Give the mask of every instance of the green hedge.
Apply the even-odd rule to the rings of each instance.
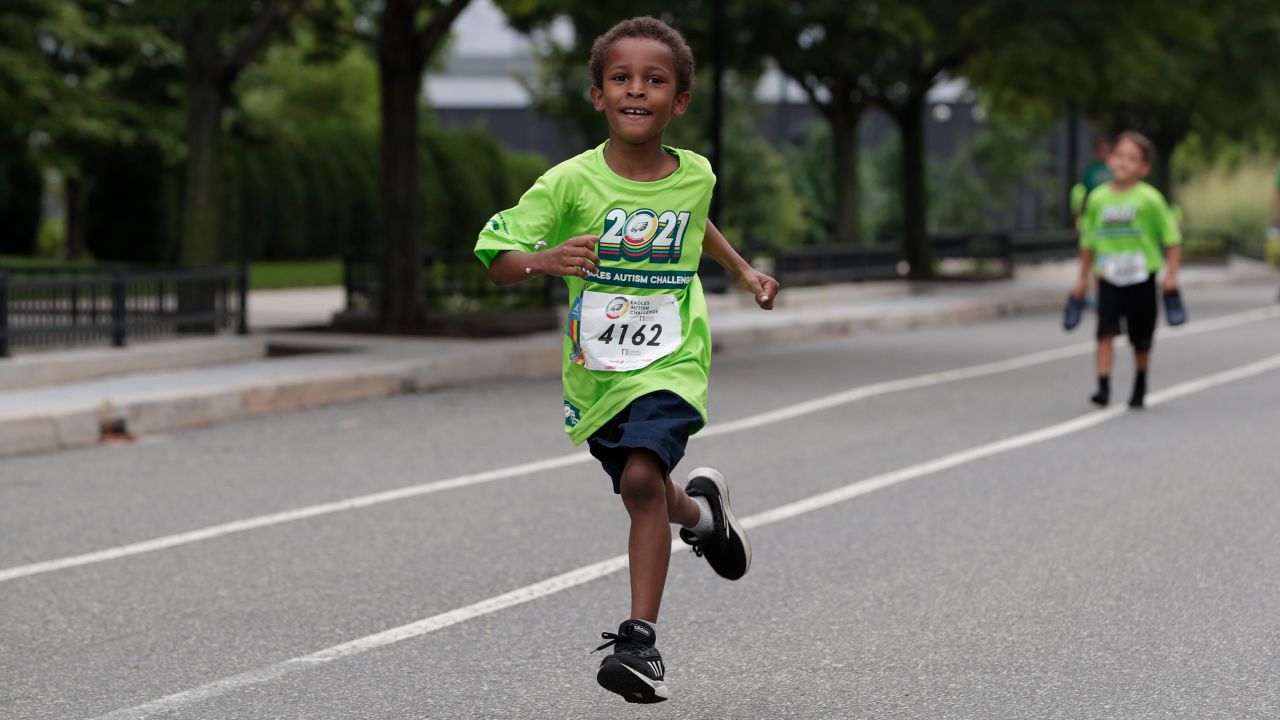
[[[375,134],[345,129],[315,129],[297,141],[231,138],[223,145],[224,201],[222,257],[229,262],[246,253],[251,260],[288,260],[333,257],[349,252],[372,254],[376,230],[378,143]],[[468,252],[481,226],[494,212],[511,206],[547,167],[541,157],[508,152],[479,129],[428,129],[422,132],[420,150],[426,249],[439,256]],[[165,166],[158,153],[133,148],[104,154],[93,168],[97,181],[87,209],[87,245],[96,258],[132,262],[173,262],[181,224],[181,167]]]
[[[241,242],[254,259],[295,259],[338,256],[346,252],[372,252],[376,225],[378,158],[377,137],[346,132],[327,131],[307,137],[297,146],[279,144],[263,147],[238,142],[228,156],[228,212],[224,232],[228,251],[234,255]],[[449,256],[470,248],[480,227],[496,211],[513,205],[521,192],[547,168],[542,159],[509,153],[482,131],[470,129],[429,129],[420,138],[420,181],[424,199],[425,241],[428,251]]]
[[[486,133],[471,129],[435,130],[424,135],[420,179],[426,200],[427,247],[432,253],[448,257],[469,256],[477,234],[484,223],[498,211],[514,206],[523,192],[547,169],[540,157],[515,154],[502,149]]]

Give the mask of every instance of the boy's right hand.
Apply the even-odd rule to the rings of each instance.
[[[598,269],[600,262],[594,250],[599,238],[593,235],[582,235],[573,237],[554,247],[538,253],[542,274],[564,277],[570,276],[585,277],[595,273]]]
[[[1083,299],[1087,290],[1087,282],[1085,278],[1080,278],[1073,287],[1070,293],[1070,297],[1078,300]]]

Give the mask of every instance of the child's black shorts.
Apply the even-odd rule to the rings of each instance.
[[[1117,286],[1099,278],[1097,338],[1121,335],[1121,318],[1125,318],[1125,325],[1131,344],[1136,351],[1143,352],[1151,350],[1157,319],[1157,304],[1156,281],[1154,273],[1144,282],[1128,286]]]
[[[668,391],[658,391],[639,397],[613,417],[588,438],[589,451],[598,459],[612,480],[615,494],[620,492],[620,480],[631,448],[644,448],[656,454],[662,463],[665,475],[669,475],[683,457],[691,429],[702,424],[703,420],[697,409],[675,393]]]

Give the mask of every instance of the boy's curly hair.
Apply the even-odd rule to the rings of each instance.
[[[672,51],[675,59],[677,93],[692,90],[694,80],[695,64],[692,51],[680,33],[662,21],[649,16],[639,16],[620,22],[596,39],[592,46],[589,64],[590,75],[594,86],[602,88],[604,65],[608,52],[614,43],[623,38],[645,38],[655,40],[664,44]]]
[[[1156,159],[1156,150],[1153,142],[1145,135],[1136,131],[1128,130],[1117,135],[1112,145],[1113,148],[1121,142],[1126,140],[1135,144],[1140,150],[1143,156],[1143,161],[1149,164],[1153,164]]]

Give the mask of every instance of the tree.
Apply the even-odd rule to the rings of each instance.
[[[469,4],[470,0],[330,0],[330,4],[312,18],[322,37],[367,43],[375,47],[378,67],[379,100],[378,243],[380,285],[378,315],[378,326],[385,332],[408,333],[421,332],[426,326],[425,289],[423,271],[425,225],[422,201],[420,143],[423,74],[427,65],[442,47],[455,20]]]
[[[120,0],[83,0],[59,3],[52,0],[24,0],[7,8],[0,34],[0,102],[5,109],[2,133],[43,167],[58,171],[65,182],[68,254],[74,258],[82,253],[85,241],[84,211],[94,186],[92,162],[110,147],[146,145],[170,149],[177,143],[167,107],[171,102],[170,86],[177,60],[174,45],[150,25],[129,20],[130,3]]]
[[[924,115],[927,93],[942,76],[958,67],[975,43],[969,15],[981,4],[977,1],[922,0],[909,4],[839,1],[798,4],[771,0],[758,3],[754,24],[763,29],[760,39],[783,71],[803,87],[810,100],[831,127],[834,158],[835,209],[832,232],[837,242],[850,243],[859,240],[860,193],[858,187],[858,128],[865,111],[876,106],[890,114],[901,134],[900,175],[903,206],[903,251],[913,277],[928,277],[933,271],[932,252],[927,233],[928,208],[925,175]]]
[[[880,92],[875,79],[882,48],[889,44],[896,29],[882,20],[884,5],[870,0],[824,0],[802,4],[771,0],[752,2],[747,21],[760,31],[757,40],[784,73],[799,84],[831,130],[834,160],[832,181],[835,191],[831,236],[838,244],[859,242],[859,128],[864,114],[876,102]]]
[[[979,0],[919,0],[911,5],[895,5],[886,7],[880,19],[884,29],[880,34],[886,41],[871,69],[873,101],[893,118],[901,137],[901,184],[903,207],[903,252],[913,278],[924,278],[933,275],[933,254],[928,235],[928,195],[926,183],[925,112],[928,93],[943,75],[955,71],[978,43],[969,17],[981,4]]]
[[[379,155],[379,220],[381,247],[381,283],[379,323],[385,332],[414,332],[426,327],[425,292],[422,274],[423,248],[423,217],[419,179],[419,102],[425,65],[441,46],[452,24],[471,0],[385,0],[378,26],[377,52],[379,69],[381,137]]]
[[[1140,0],[1122,4],[1060,0],[1038,3],[1004,0],[989,3],[979,21],[993,31],[1003,28],[1005,41],[978,48],[964,71],[997,102],[1052,114],[1073,103],[1096,125],[1112,133],[1131,128],[1149,135],[1158,149],[1153,183],[1168,195],[1172,192],[1170,162],[1179,145],[1193,133],[1206,138],[1238,137],[1261,128],[1280,112],[1280,68],[1274,61],[1275,38],[1280,36],[1280,6],[1266,0],[1191,0],[1175,3]]]
[[[223,114],[232,96],[232,85],[244,69],[262,54],[274,37],[301,11],[306,0],[139,0],[135,3],[120,2],[132,6],[138,20],[153,22],[174,38],[181,47],[185,79],[186,148],[183,222],[178,255],[182,266],[214,265],[220,261],[220,248],[222,204],[220,156]]]

